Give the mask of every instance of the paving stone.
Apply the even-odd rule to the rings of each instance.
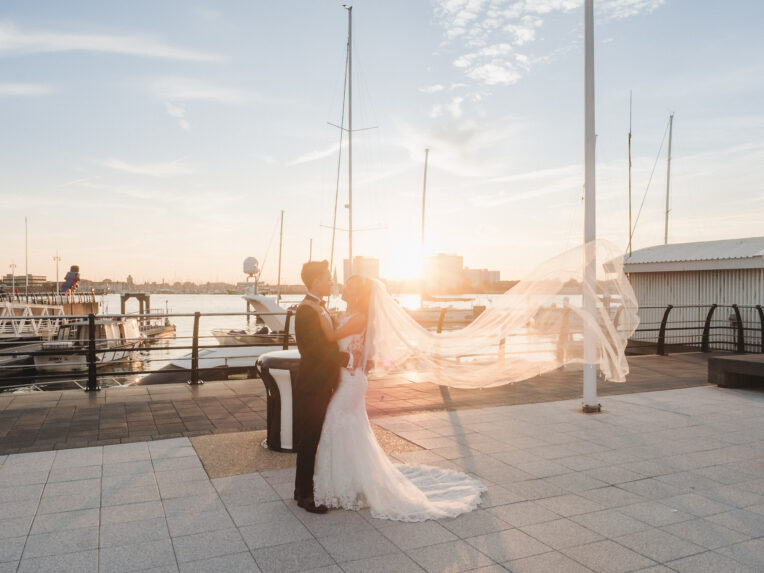
[[[21,559],[26,540],[26,535],[13,538],[8,538],[0,539],[0,563],[5,562],[16,562]]]
[[[57,555],[94,549],[98,547],[98,527],[85,527],[83,528],[58,530],[52,532],[29,535],[24,550],[24,558],[30,558]]]
[[[141,543],[169,538],[168,528],[164,517],[159,517],[155,518],[132,521],[126,521],[101,525],[100,532],[99,543],[100,547],[113,547],[123,545],[136,545]]]
[[[156,485],[148,487],[133,487],[122,489],[118,489],[108,492],[102,492],[101,505],[104,507],[137,503],[151,501],[155,501],[160,499],[159,491]]]
[[[103,477],[101,486],[102,490],[105,494],[109,494],[116,493],[122,490],[138,488],[156,488],[156,480],[153,470],[145,473],[136,474],[107,476]]]
[[[537,503],[532,501],[528,501],[500,506],[488,509],[487,511],[509,524],[513,526],[517,527],[559,519],[559,515],[543,507]]]
[[[0,487],[7,487],[28,485],[37,484],[44,484],[48,480],[49,470],[12,471],[4,472],[2,466],[0,466]]]
[[[106,463],[103,464],[103,477],[107,477],[121,475],[129,475],[149,473],[155,471],[151,461],[152,460],[146,459],[144,460],[136,460],[120,462]]]
[[[132,462],[144,460],[150,460],[149,448],[145,442],[137,442],[133,443],[103,446],[103,465],[125,462]]]
[[[490,534],[467,538],[465,541],[495,561],[500,562],[526,557],[550,551],[550,547],[517,529],[511,529]]]
[[[294,516],[283,501],[275,501],[251,505],[237,506],[233,505],[227,508],[236,525],[240,527],[257,523],[274,522],[286,519],[290,519]]]
[[[652,528],[613,539],[618,543],[627,547],[659,563],[684,557],[702,552],[706,549],[690,542],[670,534],[663,530]]]
[[[429,573],[446,573],[464,571],[494,564],[491,559],[466,542],[462,540],[443,544],[434,545],[412,550],[407,553],[410,557]]]
[[[388,523],[390,521],[378,520],[368,521],[355,511],[334,510],[322,515],[307,512],[300,508],[293,502],[289,502],[289,507],[295,517],[317,538],[356,533],[374,530],[373,521]]]
[[[77,528],[90,527],[98,527],[99,523],[99,508],[92,508],[61,513],[43,514],[38,514],[35,518],[30,531],[31,534],[49,533],[62,530],[72,530]]]
[[[764,534],[764,515],[742,509],[739,509],[728,512],[712,515],[705,518],[709,520],[728,528],[753,537],[757,537]]]
[[[764,539],[758,538],[721,548],[719,548],[716,552],[746,565],[759,571],[764,569]]]
[[[159,490],[162,499],[170,499],[178,497],[199,496],[207,494],[209,495],[217,493],[215,489],[209,481],[192,481],[180,483],[166,484],[161,484]]]
[[[180,573],[206,573],[213,572],[236,573],[256,573],[260,571],[252,555],[248,552],[237,553],[196,561],[180,563]]]
[[[745,534],[735,531],[703,518],[696,519],[667,526],[662,529],[672,534],[685,539],[707,549],[715,549],[747,540],[749,536]]]
[[[605,507],[598,503],[574,494],[567,494],[567,495],[544,498],[536,501],[537,504],[559,515],[566,517],[605,509]]]
[[[551,547],[557,549],[575,546],[602,540],[602,536],[568,519],[561,519],[552,521],[520,527],[521,530],[534,538]]]
[[[46,484],[43,500],[54,497],[67,496],[78,496],[87,495],[96,492],[100,492],[101,488],[101,479],[85,479],[83,480],[69,481],[50,483]]]
[[[606,510],[573,516],[569,519],[579,524],[606,537],[615,537],[646,529],[652,526],[626,515],[614,509],[608,509]]]
[[[53,469],[62,468],[68,468],[84,466],[102,465],[103,461],[103,447],[88,447],[57,451],[53,464]]]
[[[4,539],[25,536],[29,533],[30,527],[33,521],[33,518],[30,514],[29,516],[19,517],[8,519],[4,519],[0,520],[0,539]]]
[[[692,519],[693,516],[680,510],[674,509],[656,501],[649,501],[618,508],[619,511],[655,527],[658,527]]]
[[[165,514],[168,518],[172,516],[183,514],[189,514],[220,510],[226,509],[216,492],[212,494],[196,495],[166,499],[161,500]]]
[[[199,468],[203,468],[201,462],[197,456],[183,456],[185,457],[157,458],[152,460],[153,467],[156,472],[168,472]]]
[[[88,550],[61,555],[33,558],[25,558],[20,562],[18,573],[98,573],[98,550]]]
[[[759,568],[753,569],[739,562],[714,552],[710,551],[703,553],[691,556],[667,563],[666,565],[673,571],[681,573],[752,573],[762,570]]]
[[[506,520],[502,519],[499,510],[510,506],[500,506],[497,508],[492,508],[488,510],[483,510],[479,509],[468,513],[463,514],[455,518],[444,519],[437,521],[447,529],[459,537],[463,538],[495,532],[511,528],[511,526]]]
[[[38,500],[26,500],[24,501],[17,501],[4,503],[0,504],[0,515],[2,515],[4,519],[9,519],[21,517],[33,517],[37,512],[39,504]]]
[[[210,531],[232,528],[236,526],[227,511],[219,510],[215,511],[190,514],[181,514],[167,518],[167,526],[172,537],[177,537]]]
[[[348,573],[421,573],[422,569],[404,553],[391,554],[375,557],[342,563],[341,571]]]
[[[610,540],[607,540],[565,549],[562,551],[572,559],[599,573],[621,573],[655,565],[653,561],[630,550]]]
[[[160,487],[171,487],[191,481],[210,481],[202,466],[184,469],[179,469],[164,471],[156,471],[154,474],[156,480]]]
[[[591,573],[591,570],[576,562],[561,553],[555,552],[549,552],[538,555],[510,561],[505,564],[511,573],[550,573],[554,572],[565,573]]]
[[[32,485],[20,485],[0,488],[0,504],[14,501],[37,500],[41,497],[43,489],[43,484],[34,484]]]
[[[164,508],[159,500],[129,504],[110,506],[101,508],[101,524],[105,525],[150,519],[164,516]]]
[[[38,514],[59,513],[84,509],[96,508],[100,506],[101,498],[100,486],[96,489],[74,495],[75,494],[48,497],[44,495],[39,505],[37,512]],[[56,486],[61,484],[52,484]]]
[[[317,541],[301,541],[294,543],[259,549],[251,552],[258,566],[263,573],[291,573],[335,564],[334,560]]]
[[[169,539],[163,539],[138,544],[101,548],[98,556],[100,573],[118,573],[130,571],[137,571],[169,565],[175,565],[176,561],[172,543]]]
[[[198,560],[206,558],[243,552],[248,549],[236,527],[231,529],[213,531],[173,538],[172,542],[175,549],[175,554],[179,563]]]
[[[398,552],[398,549],[389,540],[376,530],[370,530],[355,533],[335,535],[322,538],[318,540],[336,562],[351,561]]]
[[[409,523],[399,522],[379,527],[379,531],[399,548],[405,551],[411,549],[453,541],[457,539],[455,535],[438,523],[434,521],[426,521],[419,523]]]
[[[89,466],[57,467],[54,466],[51,470],[47,482],[49,484],[58,482],[77,481],[92,479],[100,479],[102,476],[102,465],[91,465]]]

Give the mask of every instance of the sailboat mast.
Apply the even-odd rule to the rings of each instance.
[[[350,271],[353,275],[353,206],[352,183],[352,135],[353,131],[352,116],[352,6],[346,6],[348,13],[348,52],[347,56],[348,62],[348,187],[349,235],[349,249]]]
[[[670,179],[671,167],[671,150],[672,144],[673,122],[674,113],[670,114],[669,129],[668,157],[667,166],[666,200],[665,215],[664,245],[668,243],[669,206]]]
[[[632,95],[630,90],[629,107],[629,121],[628,144],[628,209],[629,223],[628,246],[628,252],[630,256],[632,252],[632,162],[631,151],[632,129]]]
[[[277,278],[277,303],[280,302],[281,294],[281,270],[282,256],[283,234],[283,230],[284,210],[281,210],[280,236],[279,249],[278,273]]]
[[[422,219],[421,238],[422,256],[424,256],[425,238],[425,222],[426,200],[427,171],[428,163],[429,148],[426,148],[425,151],[424,174],[423,184],[422,205]]]

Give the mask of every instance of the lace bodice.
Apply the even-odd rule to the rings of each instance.
[[[348,336],[343,338],[338,341],[339,350],[343,352],[362,354],[364,347],[364,334],[361,333]],[[344,314],[338,322],[338,326],[342,326],[354,315],[350,314]]]

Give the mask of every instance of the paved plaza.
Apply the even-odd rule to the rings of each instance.
[[[184,384],[114,387],[91,393],[73,390],[0,394],[0,454],[53,450],[151,440],[257,430],[266,428],[266,395],[262,380],[231,380],[194,386]],[[558,370],[524,381],[499,387],[479,390],[464,390],[443,388],[430,383],[411,383],[403,376],[393,376],[371,381],[367,397],[367,407],[370,417],[407,414],[431,411],[469,409],[580,398],[582,373],[579,367]],[[707,385],[707,353],[689,353],[666,356],[635,356],[629,358],[630,372],[625,383],[599,382],[599,392],[602,396]]]
[[[394,455],[397,459],[463,470],[481,478],[488,487],[480,509],[457,518],[410,524],[373,519],[368,512],[333,511],[323,516],[305,513],[291,500],[293,468],[210,479],[188,437],[0,456],[0,572],[222,571],[429,572],[459,571],[570,572],[754,572],[764,568],[764,393],[708,386],[602,397],[603,414],[582,415],[579,399],[540,403],[376,417],[373,422],[422,448]]]

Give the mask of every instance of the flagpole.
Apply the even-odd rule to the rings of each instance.
[[[593,0],[585,0],[585,190],[583,302],[585,315],[590,318],[596,315],[596,242],[595,149],[596,138],[595,129],[594,55],[593,15],[594,11]],[[597,348],[592,325],[587,321],[584,326],[583,412],[599,412],[601,408],[597,400]]]

